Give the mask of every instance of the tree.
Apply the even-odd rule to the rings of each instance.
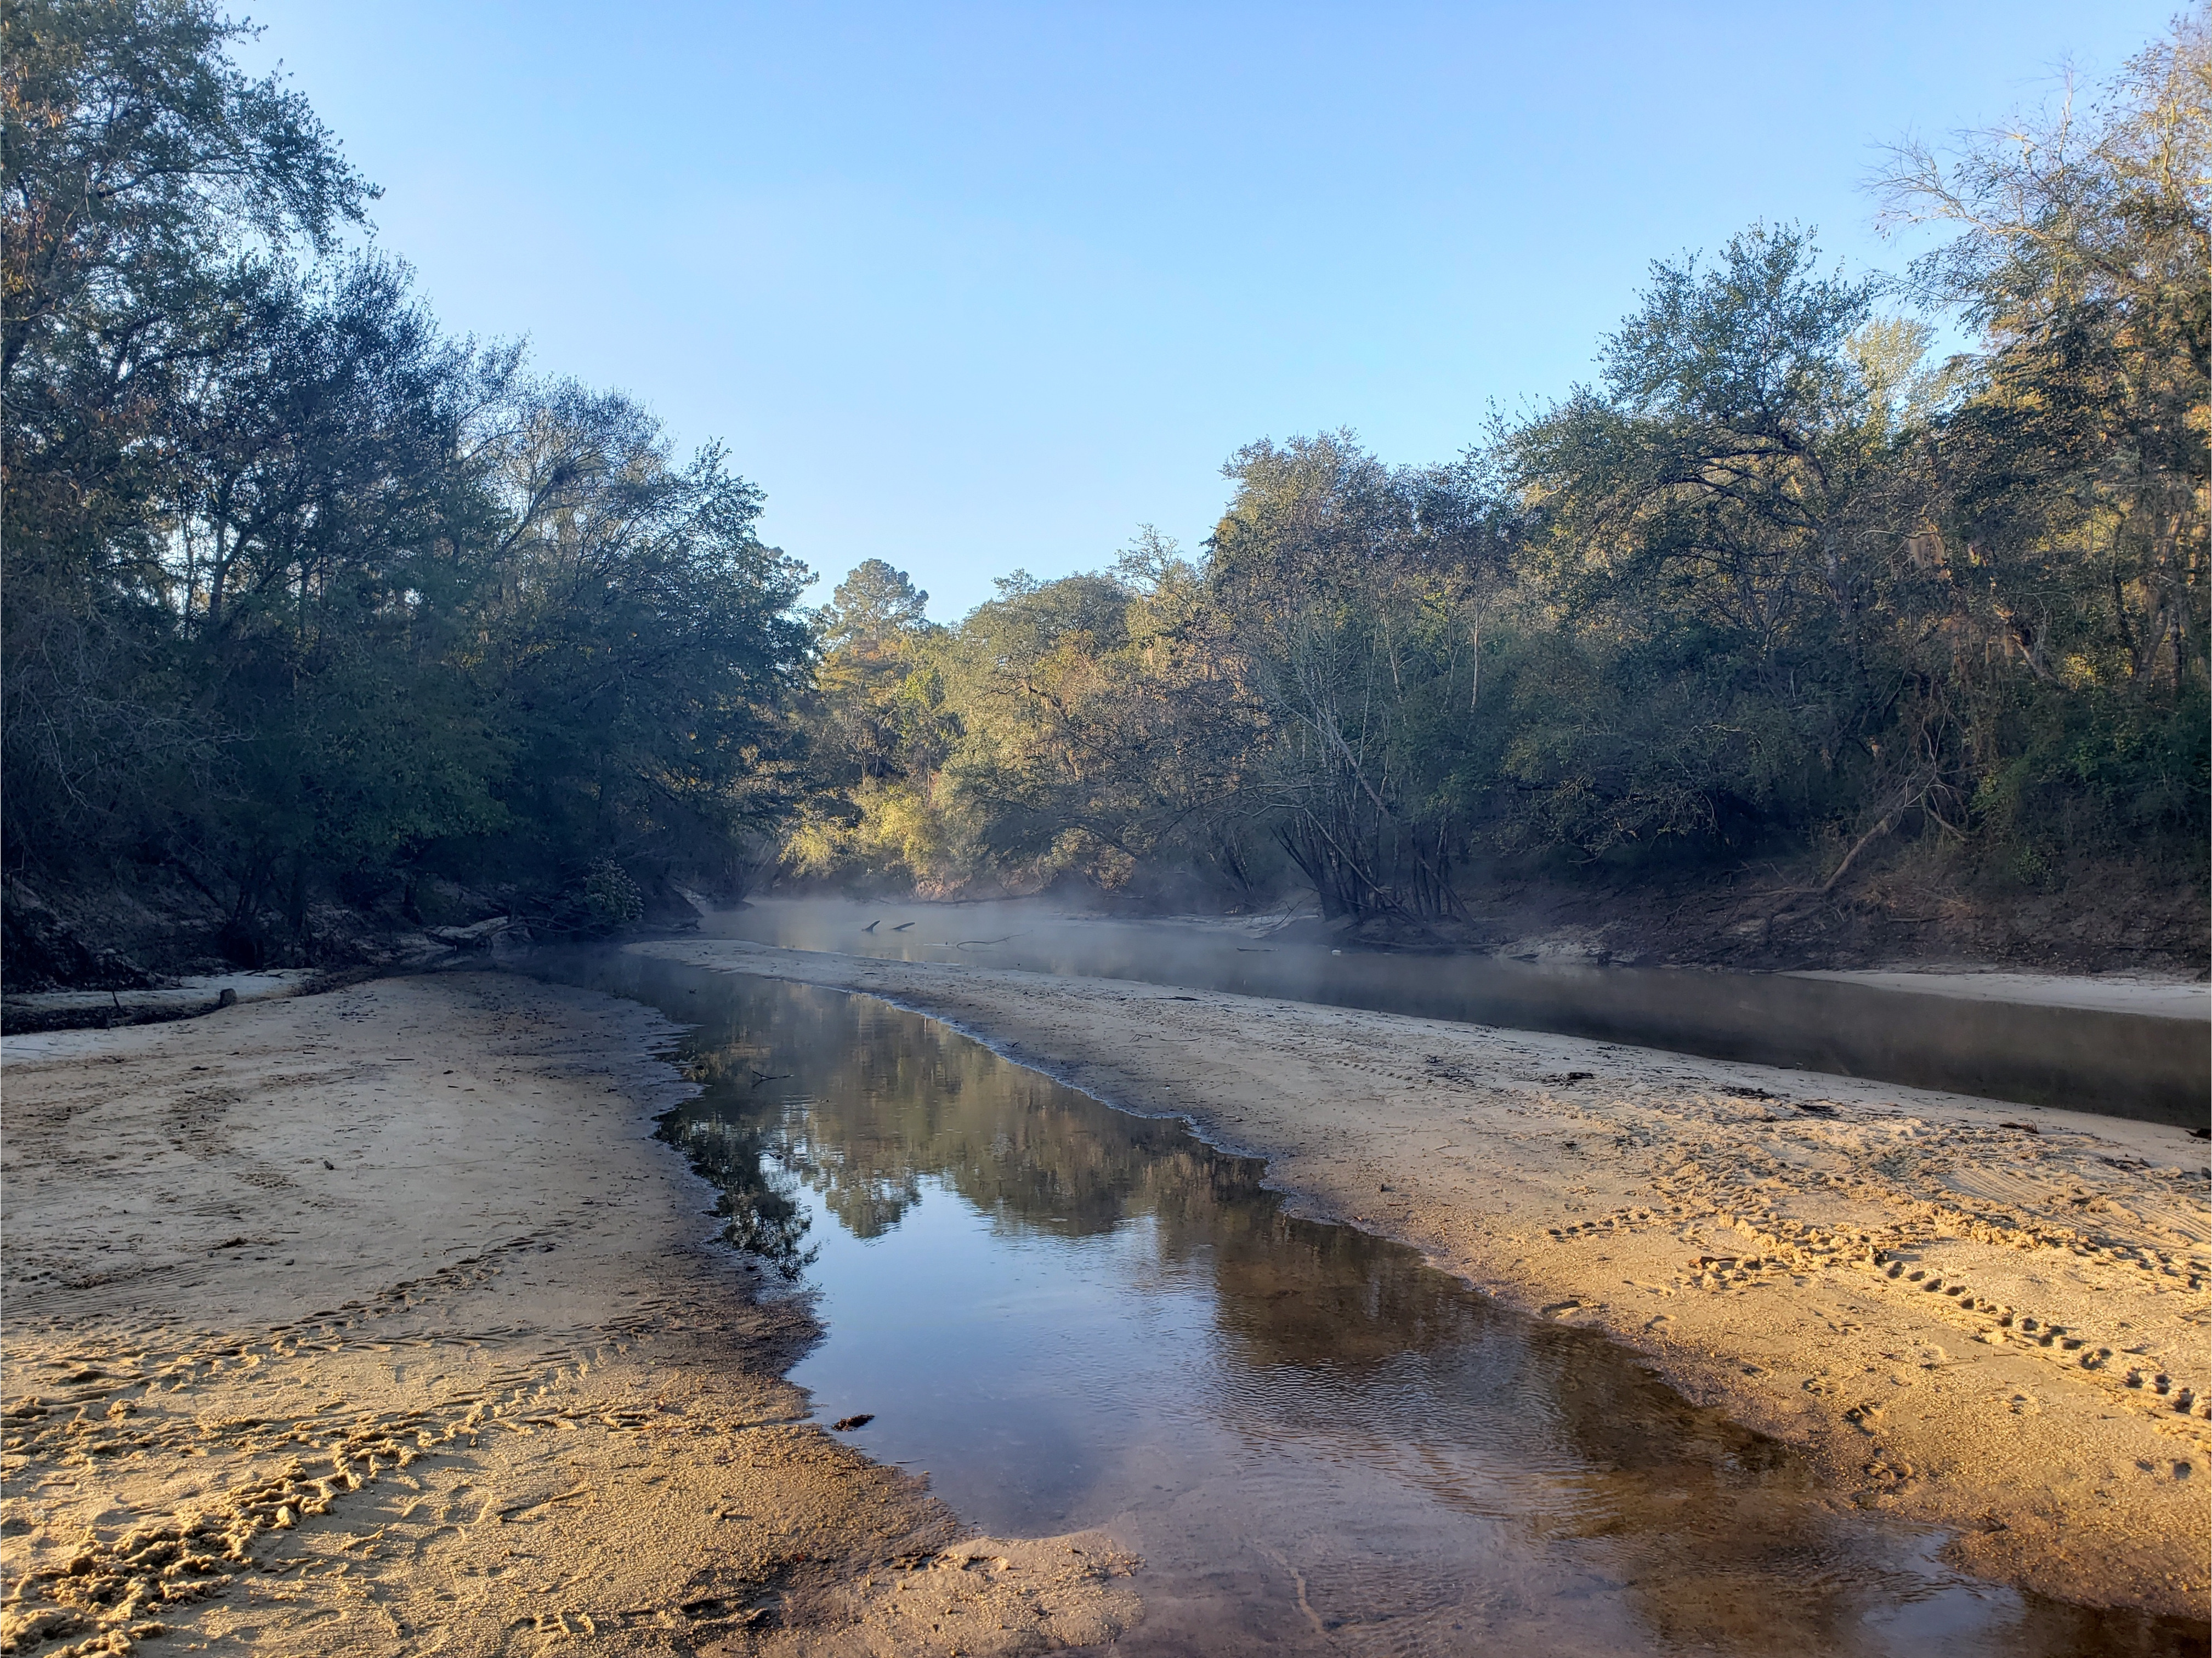
[[[226,53],[242,32],[198,0],[10,0],[5,79],[6,852],[11,870],[154,859],[181,872],[224,907],[226,948],[240,961],[313,952],[310,902],[336,884],[369,893],[432,871],[505,887],[514,903],[559,927],[626,914],[640,879],[726,884],[805,791],[793,707],[811,670],[811,640],[792,610],[805,572],[756,534],[762,495],[713,447],[678,463],[653,420],[627,398],[526,376],[519,349],[449,340],[412,294],[404,266],[337,246],[372,196],[296,94],[240,76]]]
[[[1640,307],[1606,343],[1604,382],[1500,438],[1500,466],[1527,513],[1522,568],[1595,676],[1586,697],[1539,686],[1511,762],[1540,839],[1561,838],[1589,855],[1674,836],[1705,844],[1747,833],[1801,837],[1863,809],[1886,822],[1906,808],[1940,807],[1954,780],[1941,744],[1885,743],[1901,691],[1893,630],[1901,602],[1899,555],[1924,513],[1916,448],[1942,383],[1915,372],[1925,331],[1874,313],[1874,283],[1820,274],[1814,246],[1800,230],[1758,227],[1730,240],[1713,266],[1657,264]]]
[[[850,768],[849,782],[905,779],[933,768],[942,758],[922,687],[909,684],[925,642],[937,631],[926,616],[927,593],[916,591],[908,575],[878,558],[857,565],[815,618],[821,660],[816,680],[828,714],[823,759]]]
[[[682,467],[673,463],[656,422],[627,398],[560,382],[525,391],[493,448],[500,517],[484,580],[468,612],[478,641],[465,665],[513,757],[494,786],[507,819],[495,847],[453,851],[528,870],[540,884],[573,890],[588,866],[612,859],[660,876],[733,884],[755,839],[773,833],[799,793],[802,746],[791,710],[811,665],[807,631],[791,610],[807,578],[804,567],[757,537],[763,495],[710,446]]]
[[[813,619],[818,663],[807,714],[811,779],[821,786],[791,826],[782,856],[795,873],[851,880],[931,881],[951,875],[946,826],[935,799],[937,772],[959,735],[958,718],[945,707],[942,677],[934,666],[944,632],[926,617],[927,594],[917,591],[906,574],[876,558],[857,565]]]
[[[455,663],[492,509],[481,466],[465,450],[484,403],[512,390],[512,355],[483,356],[445,341],[391,264],[363,258],[262,285],[240,326],[210,350],[167,422],[176,472],[173,537],[163,562],[173,610],[169,647],[198,725],[222,737],[206,789],[165,813],[161,838],[204,881],[220,872],[239,950],[258,950],[253,918],[275,891],[293,935],[302,928],[312,875],[384,866],[439,837],[478,832],[500,820],[491,786],[507,752]]]
[[[1219,672],[1207,614],[1192,571],[1156,538],[1139,541],[1152,564],[1123,563],[1143,586],[1116,574],[1085,574],[1042,583],[1018,578],[1000,582],[1000,596],[966,618],[948,641],[943,659],[949,700],[960,714],[963,738],[945,762],[945,799],[980,853],[1009,884],[1033,886],[1072,872],[1109,890],[1124,886],[1143,861],[1158,857],[1234,809],[1242,786],[1243,715],[1237,685]]]
[[[2100,842],[2106,852],[2174,835],[2202,843],[2206,787],[2208,369],[2212,369],[2212,243],[2208,243],[2208,158],[2212,156],[2212,39],[2203,15],[2189,15],[2090,100],[1968,138],[1949,160],[1923,143],[1899,146],[1877,184],[1889,222],[1950,225],[1958,234],[1914,267],[1917,291],[1981,331],[1984,349],[1964,365],[1974,387],[1941,434],[1942,491],[1932,505],[1923,558],[1941,574],[1955,617],[1954,664],[1979,780],[1977,810],[2033,866],[2068,844]]]
[[[1480,689],[1481,613],[1497,583],[1495,528],[1451,473],[1385,467],[1342,433],[1243,448],[1223,469],[1237,489],[1212,538],[1208,583],[1267,733],[1255,776],[1281,847],[1315,885],[1326,914],[1436,919],[1457,908],[1452,870],[1467,855],[1485,727]]]
[[[9,859],[20,863],[33,843],[49,849],[107,842],[119,826],[152,808],[151,781],[211,761],[214,732],[178,709],[174,665],[167,658],[167,547],[178,500],[172,427],[179,398],[270,280],[270,264],[295,246],[324,252],[374,196],[300,98],[274,78],[250,82],[228,64],[224,48],[244,33],[204,0],[7,0],[0,18],[0,506],[7,519],[4,623],[0,625]]]

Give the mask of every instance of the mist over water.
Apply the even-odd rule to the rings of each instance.
[[[1075,916],[1040,900],[940,904],[772,899],[706,917],[708,933],[798,949],[1176,985],[1565,1034],[2181,1126],[2201,1124],[2212,1085],[2212,1046],[2204,1021],[1912,993],[1794,975],[1542,963],[1474,955],[1431,956],[1343,950],[1275,931],[1267,920],[1129,920]]]
[[[1940,1558],[1944,1539],[1834,1504],[1802,1459],[1678,1397],[1629,1354],[1599,1338],[1507,1313],[1402,1248],[1345,1227],[1292,1219],[1262,1187],[1263,1163],[1214,1151],[1175,1123],[1121,1114],[919,1016],[861,997],[623,956],[568,963],[561,972],[657,1005],[694,1027],[679,1055],[703,1090],[663,1126],[718,1189],[720,1233],[761,1260],[766,1281],[812,1293],[826,1337],[795,1372],[823,1422],[871,1412],[854,1440],[872,1455],[923,1472],[963,1519],[991,1533],[1036,1536],[1098,1527],[1142,1556],[1146,1622],[1117,1649],[1134,1653],[1384,1652],[2072,1655],[2193,1653],[2204,1647],[2188,1626],[2057,1605],[1954,1573]]]

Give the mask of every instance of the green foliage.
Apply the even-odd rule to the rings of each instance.
[[[2207,814],[2206,381],[2212,286],[2206,241],[2207,43],[2194,20],[2131,64],[2090,116],[1975,144],[1955,165],[1908,149],[1884,187],[1895,213],[1952,222],[1960,233],[1903,288],[1825,270],[1807,232],[1754,226],[1707,259],[1656,264],[1638,307],[1604,344],[1600,382],[1490,435],[1457,469],[1389,467],[1343,433],[1247,446],[1225,466],[1235,493],[1196,568],[1142,547],[1105,574],[1002,582],[1000,597],[900,659],[902,676],[924,672],[936,744],[926,756],[886,734],[884,777],[848,797],[848,838],[936,889],[1030,885],[1069,872],[1114,888],[1194,865],[1233,902],[1261,897],[1293,867],[1333,914],[1447,915],[1470,868],[1502,857],[1583,865],[1652,858],[1799,859],[1832,887],[1888,836],[1929,836],[1968,875],[2034,884],[2085,858],[2163,858],[2203,876]],[[1929,363],[1930,323],[1881,308],[1905,298],[1953,310],[1983,337],[1978,354]]]
[[[532,391],[514,410],[498,451],[495,556],[471,594],[469,675],[514,756],[496,790],[510,822],[496,855],[528,858],[548,880],[586,849],[726,885],[750,840],[781,818],[798,789],[799,752],[790,708],[803,684],[809,647],[803,625],[788,613],[806,577],[801,567],[757,539],[759,491],[729,472],[720,452],[709,449],[679,468],[666,453],[654,422],[625,398],[564,386]]]
[[[1643,307],[1607,344],[1607,383],[1501,436],[1498,465],[1527,515],[1521,555],[1523,579],[1588,659],[1603,661],[1602,692],[1563,702],[1554,691],[1541,697],[1516,770],[1524,786],[1551,795],[1530,803],[1534,821],[1587,855],[1668,837],[1712,838],[1735,817],[1802,837],[1849,799],[1869,793],[1924,795],[1942,784],[1913,754],[1883,760],[1880,733],[1895,700],[1896,665],[1887,658],[1887,628],[1899,610],[1891,556],[1921,522],[1911,423],[1896,407],[1898,383],[1909,379],[1913,335],[1874,319],[1869,286],[1820,276],[1800,232],[1759,228],[1733,240],[1712,270],[1657,265]]]
[[[447,339],[392,261],[339,248],[374,196],[295,93],[240,76],[225,54],[240,33],[203,0],[0,0],[4,562],[0,635],[5,859],[11,868],[166,859],[224,902],[240,959],[304,948],[316,892],[432,892],[434,877],[495,884],[552,927],[602,932],[638,915],[657,882],[741,890],[762,872],[961,893],[1051,884],[1256,905],[1303,883],[1331,914],[1436,920],[1492,861],[1795,860],[1832,889],[1891,838],[1923,837],[1967,874],[2033,887],[2096,859],[2157,857],[2203,875],[2208,826],[2207,509],[2212,273],[2207,226],[2212,55],[2202,19],[2185,20],[2086,106],[1942,156],[1908,146],[1881,185],[1891,215],[1955,229],[1903,284],[1844,277],[1797,227],[1758,225],[1706,258],[1658,264],[1589,386],[1489,434],[1453,467],[1389,466],[1344,432],[1248,446],[1229,459],[1230,503],[1197,556],[1147,530],[1106,569],[1043,582],[1018,571],[953,627],[886,561],[863,562],[811,616],[794,611],[806,572],[757,536],[762,497],[714,448],[681,459],[637,404],[526,372],[518,351]],[[1931,363],[1932,318],[1976,331],[1976,351]]]
[[[643,894],[621,865],[608,859],[593,865],[584,882],[584,906],[590,930],[605,933],[639,919],[645,910]]]
[[[1226,856],[1227,823],[1238,807],[1249,715],[1239,684],[1219,671],[1218,616],[1173,544],[1147,532],[1111,574],[1079,575],[1045,584],[1018,574],[1000,582],[1000,595],[950,630],[923,623],[915,604],[896,626],[856,632],[839,620],[854,612],[858,581],[911,593],[903,574],[862,567],[827,610],[816,752],[843,744],[845,807],[817,811],[793,834],[788,853],[799,874],[912,882],[935,892],[982,886],[1027,891],[1072,873],[1109,890],[1123,886],[1143,861]]]
[[[241,32],[207,3],[104,4],[8,0],[0,14],[0,465],[7,528],[0,650],[9,850],[105,839],[121,818],[157,811],[179,774],[197,783],[216,756],[216,736],[193,714],[173,652],[168,550],[178,492],[177,410],[202,392],[211,358],[231,348],[286,283],[270,262],[295,245],[323,252],[372,195],[301,100],[274,80],[248,82],[222,55]]]
[[[309,899],[337,881],[364,892],[429,871],[500,886],[542,921],[603,927],[637,913],[635,875],[729,885],[802,788],[795,711],[811,647],[793,607],[806,573],[756,536],[761,496],[711,448],[679,465],[651,418],[627,398],[526,376],[517,352],[445,338],[390,260],[337,252],[335,238],[372,197],[295,93],[240,77],[224,54],[240,30],[196,0],[15,0],[6,8],[5,659],[7,860],[65,870],[125,856],[163,859],[223,900],[240,957],[303,949]]]
[[[933,659],[939,634],[926,617],[927,594],[915,591],[908,577],[881,560],[867,560],[855,568],[813,619],[819,656],[808,720],[812,777],[830,791],[809,801],[789,827],[781,857],[793,874],[869,884],[929,883],[948,873],[953,860],[933,799],[934,774],[959,734],[958,720],[945,709],[942,678]]]
[[[1482,626],[1498,601],[1496,528],[1449,473],[1384,467],[1343,434],[1244,448],[1224,469],[1237,487],[1214,537],[1208,576],[1267,738],[1254,766],[1253,788],[1276,840],[1334,914],[1390,910],[1431,917],[1455,907],[1451,873],[1482,803],[1498,736],[1497,688],[1485,707],[1481,673]]]

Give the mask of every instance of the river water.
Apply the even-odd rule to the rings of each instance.
[[[1035,900],[961,904],[866,903],[820,899],[768,901],[708,917],[708,933],[805,950],[1146,981],[1540,1030],[2193,1127],[2204,1124],[2212,1092],[2212,1001],[2182,1017],[1916,993],[1792,975],[1662,969],[1330,949],[1233,925],[1068,917]]]
[[[826,1336],[794,1372],[822,1422],[871,1413],[853,1439],[872,1456],[923,1473],[961,1518],[994,1534],[1042,1535],[1097,1527],[1142,1557],[1146,1622],[1115,1649],[1129,1653],[1955,1655],[1962,1658],[2063,1658],[2204,1652],[2197,1626],[2073,1607],[1973,1580],[1943,1564],[1944,1538],[1836,1503],[1792,1453],[1681,1400],[1623,1348],[1504,1310],[1398,1245],[1284,1214],[1258,1161],[1215,1151],[1176,1123],[1127,1114],[1011,1062],[936,1023],[868,998],[621,956],[561,972],[657,1005],[691,1029],[677,1055],[702,1088],[662,1128],[717,1189],[720,1235],[817,1307]]]

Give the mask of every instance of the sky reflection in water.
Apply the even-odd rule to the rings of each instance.
[[[1101,1527],[1146,1558],[1146,1622],[1121,1650],[1983,1655],[2015,1658],[2203,1652],[2199,1630],[2052,1604],[1951,1573],[1937,1557],[1942,1540],[1828,1504],[1808,1467],[1782,1448],[1686,1404],[1618,1346],[1502,1310],[1404,1249],[1346,1228],[1292,1219],[1260,1184],[1263,1164],[1210,1150],[1177,1124],[1130,1116],[1005,1060],[943,1026],[866,998],[618,957],[580,975],[697,1023],[681,1055],[703,1089],[664,1129],[718,1187],[724,1233],[817,1295],[827,1339],[794,1372],[823,1420],[872,1412],[857,1440],[870,1455],[928,1472],[938,1494],[985,1531],[1026,1536]]]

